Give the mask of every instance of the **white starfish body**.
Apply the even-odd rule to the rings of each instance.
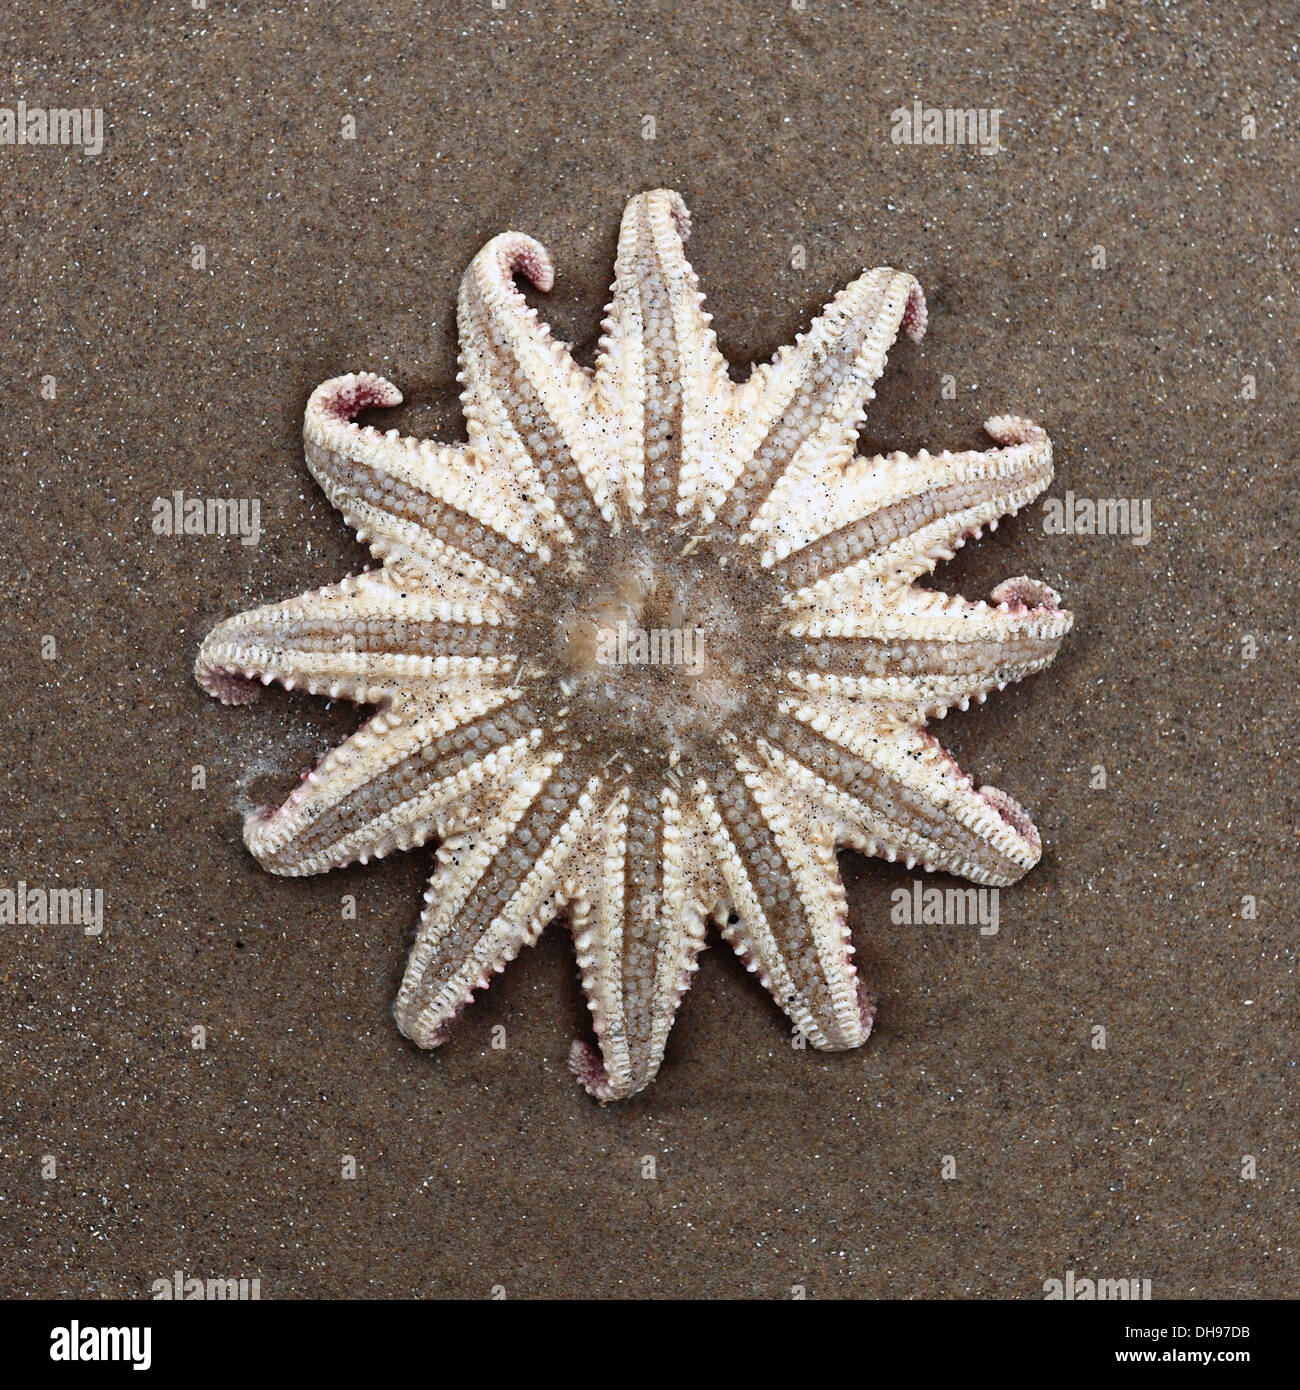
[[[1047,585],[1015,578],[976,604],[914,586],[968,537],[1032,500],[1051,480],[1051,442],[1035,423],[1008,416],[988,421],[988,451],[856,458],[856,433],[898,331],[919,339],[927,322],[923,295],[909,274],[870,270],[837,296],[804,336],[738,386],[730,381],[682,245],[690,227],[682,199],[664,189],[633,198],[622,221],[613,294],[594,372],[578,366],[527,305],[511,277],[548,289],[554,275],[544,248],[517,232],[495,237],[469,266],[458,301],[468,445],[444,447],[353,423],[360,411],[399,403],[396,387],[367,372],[328,380],[311,395],[304,430],[310,471],[383,565],[330,588],[233,617],[207,636],[196,664],[199,683],[226,702],[247,701],[268,681],[379,706],[371,721],[318,765],[278,810],[254,813],[244,827],[248,847],[271,872],[298,876],[437,840],[437,863],[395,1011],[400,1029],[421,1047],[438,1045],[463,1004],[558,915],[570,920],[597,1044],[574,1043],[571,1065],[590,1093],[605,1100],[632,1095],[653,1080],[711,917],[812,1046],[842,1050],[865,1042],[875,1009],[855,973],[836,848],[846,847],[1006,885],[1038,861],[1040,840],[1026,812],[997,788],[977,788],[924,730],[926,720],[1049,665],[1072,620]]]

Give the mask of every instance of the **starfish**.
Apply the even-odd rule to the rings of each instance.
[[[1015,577],[974,603],[916,585],[963,542],[1033,499],[1052,479],[1051,441],[1031,420],[999,415],[984,426],[996,446],[982,451],[854,456],[858,430],[897,333],[920,340],[928,313],[914,277],[886,268],[866,271],[828,304],[806,333],[736,384],[719,350],[685,248],[689,218],[679,194],[658,189],[632,199],[621,222],[612,295],[594,370],[578,365],[527,304],[513,277],[550,290],[553,265],[540,243],[514,231],[493,237],[469,265],[458,300],[466,444],[441,445],[356,423],[360,412],[401,402],[397,387],[370,372],[336,377],[314,390],[304,416],[307,466],[381,566],[315,592],[235,616],[209,633],[195,664],[199,684],[228,704],[250,701],[266,682],[377,707],[368,724],[322,759],[279,808],[255,811],[243,826],[248,849],[272,873],[303,876],[436,841],[436,863],[395,1010],[399,1030],[422,1048],[442,1044],[458,1011],[556,917],[570,922],[595,1038],[574,1043],[569,1065],[590,1094],[605,1101],[635,1094],[653,1080],[711,920],[814,1048],[853,1049],[868,1038],[875,1006],[856,974],[836,851],[844,847],[997,886],[1013,883],[1040,858],[1041,842],[1028,813],[1002,790],[975,786],[924,725],[1050,664],[1072,620],[1048,585]]]

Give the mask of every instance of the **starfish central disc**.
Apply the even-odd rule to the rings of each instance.
[[[625,738],[630,747],[676,763],[689,745],[700,740],[716,741],[733,721],[744,718],[759,675],[772,664],[772,633],[755,619],[761,602],[752,590],[744,608],[737,603],[725,558],[694,538],[675,538],[667,545],[634,531],[597,549],[590,572],[559,587],[542,609],[551,614],[551,652],[538,651],[535,669],[552,682],[557,718],[584,742],[608,744],[612,734]],[[755,587],[775,601],[775,586],[761,582]]]

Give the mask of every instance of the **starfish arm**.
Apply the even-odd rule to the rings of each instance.
[[[394,1010],[402,1034],[423,1048],[438,1046],[446,1039],[448,1025],[477,989],[486,987],[492,972],[501,970],[526,945],[533,944],[549,921],[567,904],[572,892],[567,866],[595,814],[603,781],[586,758],[555,748],[533,754],[517,767],[489,813],[479,818],[472,832],[444,841]]]
[[[646,1087],[657,1074],[675,1015],[705,941],[705,917],[720,892],[708,871],[708,843],[691,803],[684,804],[674,789],[647,784],[619,790],[582,855],[572,926],[584,990],[591,1011],[597,1046],[575,1041],[569,1065],[589,1093],[601,1100],[621,1099]]]
[[[623,503],[632,514],[671,520],[686,511],[700,482],[724,466],[723,413],[732,390],[694,272],[683,250],[691,225],[686,207],[679,194],[661,188],[632,198],[624,213],[619,237],[612,299],[607,311],[595,379],[596,402],[604,418],[616,420]]]
[[[839,818],[837,841],[869,854],[931,870],[940,869],[982,884],[1005,886],[1021,878],[1041,857],[1041,840],[1026,810],[1003,792],[989,785],[977,789],[948,752],[921,728],[893,722],[886,713],[865,703],[822,697],[818,700],[781,702],[784,727],[773,728],[773,742],[763,746],[768,755],[803,781],[805,793],[818,796]]]
[[[850,696],[901,706],[919,719],[944,715],[952,705],[962,707],[1050,665],[1073,620],[1072,614],[1060,608],[1060,596],[1044,583],[1022,577],[1004,581],[991,594],[992,605],[921,589],[908,590],[884,607],[868,583],[846,586],[833,597],[794,611],[788,630],[803,641],[803,669],[786,673],[791,684],[808,693]]]
[[[491,239],[473,260],[462,281],[458,307],[463,411],[467,419],[471,447],[497,460],[512,475],[527,482],[551,500],[572,535],[592,535],[601,529],[597,511],[608,526],[616,514],[608,470],[599,451],[592,418],[593,388],[590,373],[579,367],[514,285],[513,275],[522,272],[539,290],[549,291],[555,278],[552,263],[541,243],[512,231]]]
[[[471,687],[430,691],[426,699],[380,711],[352,737],[327,754],[278,809],[263,808],[246,817],[243,835],[250,851],[269,871],[288,876],[313,874],[417,846],[460,828],[482,784],[495,786],[509,780],[542,737],[532,712],[513,689]]]
[[[501,600],[490,591],[479,594],[477,602],[457,603],[430,593],[401,591],[386,568],[361,574],[302,596],[241,613],[216,626],[203,641],[195,666],[195,678],[207,692],[230,704],[250,703],[272,679],[289,688],[370,704],[391,702],[401,690],[454,679],[483,683],[512,669],[506,611]]]
[[[875,1010],[852,965],[845,897],[835,858],[833,820],[806,799],[791,801],[789,780],[778,770],[740,756],[733,765],[716,764],[707,786],[701,783],[696,792],[713,839],[718,865],[734,910],[720,926],[724,936],[807,1040],[820,1049],[839,1050],[860,1046],[869,1034]]]
[[[848,466],[806,472],[792,487],[781,489],[778,506],[765,506],[756,521],[763,562],[792,591],[807,587],[847,569],[862,576],[883,577],[900,588],[928,571],[986,525],[995,528],[1000,517],[1018,512],[1049,485],[1052,477],[1052,446],[1044,430],[1030,420],[1004,416],[987,420],[985,430],[1001,447],[985,450],[854,459]]]
[[[307,465],[328,497],[376,555],[397,562],[421,565],[435,587],[463,590],[467,584],[516,595],[534,572],[550,560],[552,542],[569,538],[560,519],[539,486],[531,490],[498,461],[463,445],[446,446],[354,424],[354,417],[365,409],[397,405],[403,399],[395,386],[375,374],[363,373],[328,379],[313,392],[305,412],[304,437]]]
[[[761,511],[777,490],[793,487],[806,472],[844,466],[849,460],[876,381],[885,367],[886,355],[901,327],[915,342],[923,335],[926,323],[925,301],[918,282],[908,274],[882,268],[866,272],[836,296],[795,345],[781,348],[771,362],[757,369],[735,394],[731,409],[732,441],[730,476],[720,480],[708,500],[707,515],[717,512],[728,530],[744,539],[758,528]]]

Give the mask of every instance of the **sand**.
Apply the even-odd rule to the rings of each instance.
[[[1295,916],[1295,483],[1296,29],[1288,6],[962,4],[537,4],[233,6],[211,6],[59,7],[3,20],[7,105],[102,108],[103,151],[0,145],[9,268],[0,302],[6,361],[3,886],[101,891],[104,929],[5,924],[0,1119],[5,1246],[0,1294],[145,1297],[160,1276],[259,1278],[261,1297],[711,1297],[1038,1297],[1053,1277],[1146,1278],[1156,1298],[1295,1294]],[[721,942],[708,951],[652,1090],[603,1110],[577,1089],[564,1060],[587,1023],[567,934],[554,928],[461,1017],[446,1048],[422,1054],[399,1037],[390,1014],[430,860],[424,852],[298,882],[264,874],[242,848],[238,820],[359,723],[356,710],[274,690],[252,709],[222,709],[190,679],[198,639],[220,618],[363,568],[366,556],[305,472],[299,431],[307,393],[327,376],[363,367],[387,374],[408,397],[388,422],[427,437],[459,438],[453,303],[461,270],[487,237],[512,226],[543,239],[559,270],[544,313],[584,354],[593,351],[625,199],[660,184],[681,190],[695,219],[691,249],[725,353],[739,370],[767,356],[866,264],[912,270],[928,292],[930,334],[895,349],[863,434],[865,451],[978,446],[986,415],[1032,414],[1054,437],[1057,499],[1130,499],[1150,535],[1048,534],[1037,504],[943,568],[938,583],[977,598],[1007,575],[1035,574],[1062,591],[1078,619],[1055,668],[936,728],[970,771],[1031,807],[1047,847],[1039,867],[1000,897],[998,930],[891,922],[891,894],[914,878],[900,866],[844,856],[858,960],[880,1003],[877,1031],[863,1050],[827,1056],[793,1047],[786,1022]],[[998,112],[998,151],[892,140],[912,102]],[[156,498],[256,500],[259,537],[155,534]]]

